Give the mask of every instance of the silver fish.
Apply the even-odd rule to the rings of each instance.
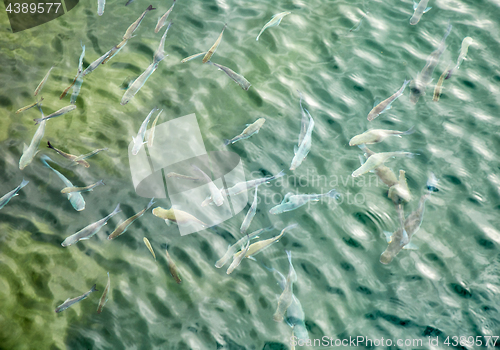
[[[0,209],[2,209],[13,197],[18,195],[17,193],[25,186],[30,182],[24,179],[23,179],[20,185],[15,188],[0,198]]]
[[[105,184],[102,179],[99,181],[93,184],[89,185],[85,187],[66,187],[61,190],[61,193],[65,194],[67,193],[76,192],[93,191],[94,188],[100,185],[105,185]]]
[[[43,121],[45,121],[52,118],[57,117],[74,110],[77,108],[76,105],[70,104],[72,105],[66,106],[60,109],[45,117],[34,119],[36,125]]]
[[[249,227],[251,223],[251,222],[256,214],[258,199],[257,194],[258,186],[255,188],[254,199],[250,208],[246,215],[240,228],[240,232],[241,234],[245,234]]]
[[[203,59],[202,58],[202,63],[205,63],[209,61],[213,54],[214,54],[222,39],[223,33],[227,26],[227,23],[226,23],[223,28],[217,40],[216,41],[212,46],[206,53]]]
[[[400,169],[399,174],[399,181],[395,184],[389,188],[388,196],[396,205],[403,201],[407,202],[411,201],[411,196],[405,175],[405,171]]]
[[[31,104],[26,106],[19,109],[15,112],[17,114],[25,111],[29,109],[39,105],[43,101],[43,97],[41,97],[40,100],[37,101]]]
[[[233,260],[229,267],[228,268],[226,273],[229,275],[230,274],[234,271],[235,268],[239,266],[241,262],[244,258],[246,253],[248,252],[250,244],[250,239],[247,239],[247,243],[245,247],[243,248],[238,256],[233,256]]]
[[[416,104],[421,96],[425,95],[425,90],[427,86],[432,80],[432,76],[433,72],[439,61],[440,57],[444,51],[446,47],[445,41],[447,37],[450,33],[452,28],[452,24],[449,24],[448,28],[439,45],[438,48],[429,55],[426,61],[426,64],[422,70],[412,82],[410,93],[410,101],[414,104]]]
[[[107,296],[109,292],[110,286],[110,277],[109,272],[107,272],[108,280],[107,279],[107,284],[100,299],[100,301],[98,305],[97,312],[99,314],[101,313],[104,306],[108,300],[108,298]]]
[[[158,63],[160,62],[166,57],[164,49],[165,42],[167,34],[172,24],[172,21],[170,21],[165,32],[160,40],[160,43],[158,48],[154,55],[153,59],[154,63]]]
[[[287,15],[291,13],[292,12],[282,12],[273,16],[271,20],[267,23],[264,26],[259,33],[256,39],[257,42],[258,40],[261,35],[266,29],[271,27],[278,26],[283,18]]]
[[[259,118],[258,120],[251,124],[246,127],[241,134],[238,135],[231,139],[228,139],[224,141],[224,145],[228,146],[226,145],[232,144],[240,140],[242,140],[248,138],[253,135],[259,132],[260,129],[265,122],[265,118]]]
[[[200,52],[202,53],[195,54],[183,59],[182,61],[181,59],[181,63],[184,63],[196,58],[202,55],[206,54],[206,52]]]
[[[143,215],[154,203],[154,198],[152,198],[148,204],[144,209],[137,213],[132,216],[118,225],[112,233],[108,236],[108,240],[114,239],[115,238],[126,232],[128,228],[132,223]]]
[[[228,196],[226,195],[232,196],[240,194],[260,185],[260,184],[267,183],[274,180],[284,176],[286,171],[282,170],[276,175],[271,176],[254,180],[250,180],[245,182],[241,182],[227,189],[228,190],[222,189],[223,195]]]
[[[110,54],[113,49],[111,49],[104,54],[89,65],[83,72],[83,76],[85,76],[90,73],[98,67]]]
[[[352,176],[355,177],[359,176],[368,172],[375,169],[381,165],[382,165],[390,158],[398,156],[403,156],[413,158],[415,154],[410,152],[405,152],[399,151],[397,152],[387,152],[375,153],[369,157],[365,163],[359,168],[352,173]]]
[[[157,68],[159,62],[155,63],[154,61],[129,87],[124,94],[120,103],[123,105],[127,104],[135,95],[142,87],[148,79]]]
[[[72,160],[73,162],[78,163],[82,161],[85,161],[83,160],[91,157],[102,151],[106,151],[109,149],[107,148],[103,148],[101,149],[97,149],[91,152],[84,155],[81,155],[77,157]]]
[[[123,39],[120,43],[114,46],[108,53],[107,57],[104,58],[101,63],[104,64],[110,60],[112,58],[126,45],[128,41],[127,39]]]
[[[75,298],[71,299],[69,298],[62,304],[55,309],[55,312],[58,313],[63,311],[70,307],[76,303],[86,298],[93,292],[99,291],[96,288],[96,284],[94,284],[90,290],[84,294]]]
[[[291,163],[290,170],[295,170],[301,164],[308,154],[311,148],[312,144],[312,132],[315,124],[313,119],[307,110],[306,111],[309,117],[309,122],[307,130],[302,142],[298,147],[296,145],[294,148],[295,154],[293,158]]]
[[[149,241],[145,236],[143,239],[143,240],[146,246],[151,253],[155,260],[156,262],[156,257],[153,249],[150,242]]]
[[[309,118],[306,113],[305,110],[302,105],[303,96],[301,92],[297,90],[300,98],[299,103],[301,110],[301,114],[302,116],[301,121],[301,125],[299,135],[298,143],[298,147],[300,146],[306,134],[309,121]]]
[[[105,5],[105,0],[98,0],[98,5],[97,14],[100,16],[102,16],[104,11]]]
[[[468,47],[472,44],[473,40],[471,37],[467,37],[463,39],[461,46],[461,50],[456,63],[455,67],[448,71],[448,73],[445,79],[449,79],[450,78],[452,73],[455,69],[458,70],[463,61],[467,55],[468,51]]]
[[[282,202],[269,210],[269,213],[275,215],[294,210],[302,206],[311,201],[319,201],[323,197],[328,197],[336,199],[341,195],[334,189],[333,189],[328,192],[323,194],[307,194],[295,195],[290,192],[286,194]]]
[[[429,0],[421,0],[418,5],[414,1],[414,7],[413,5],[414,10],[414,14],[412,16],[410,20],[410,24],[412,25],[416,25],[420,20],[423,14],[427,12],[431,9],[431,7],[427,7]]]
[[[153,8],[152,5],[149,5],[148,7],[136,21],[130,25],[123,37],[124,40],[128,40],[132,38],[133,37],[132,35],[137,29],[141,23],[147,13],[152,10],[154,10],[157,8]]]
[[[66,238],[61,244],[64,247],[66,247],[76,243],[81,240],[85,240],[89,239],[93,236],[105,225],[106,225],[108,220],[118,213],[121,212],[120,208],[120,204],[118,204],[112,213],[94,223],[90,224],[76,233]]]
[[[387,137],[391,136],[395,136],[400,137],[404,135],[411,135],[414,131],[414,127],[411,127],[410,129],[404,132],[395,130],[375,129],[369,130],[359,135],[354,136],[349,143],[350,146],[354,146],[362,144],[372,144],[377,143],[383,141]]]
[[[368,121],[372,121],[382,113],[383,113],[391,108],[393,102],[400,97],[403,93],[410,80],[405,80],[402,86],[398,91],[388,98],[381,102],[370,111],[367,117]]]
[[[167,12],[162,16],[159,18],[156,26],[154,32],[157,33],[158,33],[160,29],[164,26],[169,15],[172,11],[174,7],[176,0],[173,0],[173,2],[171,6]]]
[[[54,67],[53,65],[46,74],[35,90],[34,92],[34,96],[37,96],[46,82],[51,72]]]
[[[239,84],[241,88],[247,91],[251,85],[249,81],[245,79],[245,77],[235,72],[229,68],[213,62],[209,61],[211,63],[225,73],[232,79],[237,83]]]
[[[278,299],[278,304],[277,309],[274,315],[273,314],[273,319],[277,322],[283,321],[285,313],[291,305],[293,301],[293,283],[297,281],[297,276],[291,260],[291,251],[285,251],[287,255],[289,262],[290,267],[289,268],[289,272],[286,279],[285,286],[282,293]]]
[[[132,138],[134,144],[131,153],[136,156],[144,143],[144,139],[147,127],[147,126],[152,115],[157,109],[156,107],[152,109],[143,122],[138,132],[137,136],[133,137]]]
[[[211,195],[211,197],[210,197],[217,206],[221,206],[224,202],[224,198],[221,192],[213,182],[211,178],[197,166],[193,164],[193,168],[201,173],[204,178],[207,182]]]
[[[154,121],[153,122],[151,127],[149,131],[148,139],[147,144],[149,148],[153,147],[153,143],[155,130],[155,127],[157,123],[159,117],[163,111],[163,108],[157,115]]]
[[[23,153],[20,159],[19,164],[19,169],[22,170],[28,165],[30,164],[37,152],[38,147],[42,138],[44,134],[46,124],[46,120],[43,120],[34,135],[31,141],[29,147],[24,144],[23,149]],[[42,119],[45,117],[41,109],[40,104],[38,107],[42,115]]]
[[[85,202],[82,196],[79,192],[71,192],[67,194],[67,197],[74,209],[78,211],[81,211],[85,209]],[[67,187],[74,187],[74,185],[65,177],[61,173],[50,166],[47,162],[47,160],[52,161],[48,156],[44,155],[41,158],[42,163],[47,167],[54,171],[60,179],[64,182],[66,188]]]

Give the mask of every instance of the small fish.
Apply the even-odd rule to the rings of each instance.
[[[410,93],[410,101],[414,104],[416,104],[421,96],[425,95],[425,90],[427,86],[432,80],[432,76],[433,72],[439,61],[440,57],[444,51],[446,47],[445,43],[446,39],[450,33],[452,28],[450,23],[446,32],[436,50],[431,53],[426,60],[426,64],[422,70],[412,82]]]
[[[104,11],[105,5],[105,0],[98,0],[98,5],[97,14],[100,16],[102,16]]]
[[[389,188],[397,184],[398,183],[398,179],[397,179],[395,174],[394,173],[391,169],[384,165],[381,165],[374,169],[375,173],[383,183],[390,187]],[[368,149],[365,145],[366,144],[362,144],[358,146],[365,151],[365,155],[368,159],[371,155],[376,154],[376,153]],[[361,161],[361,167],[365,162],[366,161]]]
[[[154,203],[154,198],[152,198],[146,207],[142,210],[131,217],[124,221],[116,227],[114,231],[108,236],[108,240],[110,240],[115,238],[126,232],[128,228],[132,223],[143,215]]]
[[[113,48],[112,48],[104,54],[89,65],[83,72],[83,76],[85,76],[93,71],[101,64],[102,64],[105,59],[110,55]]]
[[[76,81],[78,77],[79,76],[75,76],[75,77],[72,83],[64,90],[60,96],[60,99],[62,99],[67,95],[68,91],[72,88]]]
[[[288,226],[283,229],[280,234],[272,238],[256,242],[250,245],[250,246],[244,255],[247,258],[257,254],[279,240],[285,233],[285,232],[298,226],[299,225],[295,223]],[[241,254],[244,254],[240,251],[233,256],[236,257]]]
[[[154,32],[157,33],[158,33],[160,29],[164,26],[169,15],[172,11],[174,7],[176,0],[173,0],[173,2],[171,6],[167,12],[162,16],[159,18],[156,26]]]
[[[152,247],[149,241],[145,236],[143,239],[143,240],[146,246],[149,250],[153,256],[156,262],[156,257]]]
[[[79,59],[79,64],[77,73],[73,81],[68,88],[65,89],[61,95],[60,98],[61,99],[65,97],[71,87],[73,87],[73,92],[71,98],[71,103],[74,104],[79,93],[81,86],[83,82],[82,69],[83,71],[83,60],[85,53],[85,45],[81,44],[82,48],[82,52]]]
[[[434,102],[438,102],[440,98],[440,96],[442,92],[442,85],[447,76],[449,75],[451,71],[448,70],[450,65],[448,64],[447,68],[444,70],[439,79],[436,85],[433,96],[433,100]]]
[[[381,114],[390,109],[393,102],[399,98],[403,93],[410,80],[405,80],[402,86],[398,91],[388,98],[381,102],[370,111],[367,118],[369,122],[373,120]]]
[[[295,170],[299,166],[300,166],[303,161],[307,156],[311,148],[312,144],[312,132],[315,124],[313,118],[306,109],[306,111],[309,117],[309,122],[306,133],[300,145],[294,149],[295,153],[291,163],[290,170]]]
[[[404,132],[395,130],[375,129],[369,130],[359,135],[355,136],[350,140],[349,145],[354,146],[362,144],[372,144],[377,143],[383,141],[386,137],[393,136],[401,137],[403,135],[411,135],[414,131],[414,127],[411,127],[410,129]]]
[[[81,88],[83,81],[83,71],[81,74],[80,72],[75,83],[73,86],[73,92],[71,96],[70,101],[71,104],[75,104]]]
[[[238,256],[233,256],[233,260],[229,267],[228,268],[226,273],[229,275],[230,274],[234,271],[235,268],[239,266],[241,262],[244,258],[246,253],[248,252],[250,244],[250,239],[247,239],[247,243],[245,247],[243,248]]]
[[[271,176],[254,180],[250,180],[245,182],[241,182],[227,189],[228,190],[223,189],[223,196],[232,196],[240,194],[258,186],[264,183],[268,183],[285,175],[285,171],[283,170],[276,175]]]
[[[417,5],[414,1],[414,13],[410,20],[410,24],[412,25],[416,25],[420,20],[423,14],[427,12],[431,9],[431,7],[427,7],[429,0],[421,0],[419,4]]]
[[[301,116],[302,114],[301,122],[301,126],[299,134],[298,144],[298,148],[300,146],[307,132],[308,125],[309,121],[309,118],[306,113],[305,110],[302,105],[303,96],[301,92],[297,90],[300,98],[299,103],[301,110]]]
[[[223,33],[227,26],[227,22],[223,27],[222,31],[219,36],[215,43],[212,46],[205,55],[202,60],[202,63],[205,63],[209,61],[213,54],[214,54],[222,39]]]
[[[251,223],[251,222],[256,214],[258,199],[257,194],[258,186],[255,188],[254,199],[250,208],[245,217],[241,226],[240,231],[241,234],[245,234],[249,227]]]
[[[28,165],[29,165],[38,151],[37,150],[41,140],[44,134],[46,123],[45,119],[40,125],[34,135],[31,141],[29,146],[24,145],[23,149],[23,153],[20,159],[19,164],[19,169],[22,170]],[[42,115],[42,118],[45,118],[41,108],[41,105],[37,105]]]
[[[302,206],[311,201],[319,201],[323,197],[328,197],[338,199],[340,195],[334,188],[328,192],[323,194],[309,194],[295,195],[290,192],[286,194],[282,202],[269,210],[269,213],[275,215],[294,210]]]
[[[156,107],[152,109],[143,122],[138,132],[137,136],[133,137],[132,138],[134,144],[131,151],[132,155],[137,155],[139,151],[144,143],[144,139],[147,127],[147,126],[152,115],[157,109]]]
[[[67,106],[60,109],[45,117],[34,119],[36,125],[43,121],[56,117],[60,116],[64,114],[74,110],[77,108],[76,105],[72,105],[74,104]]]
[[[215,264],[215,268],[220,268],[225,265],[230,258],[236,253],[237,248],[241,247],[244,244],[254,238],[259,236],[262,232],[270,230],[274,228],[272,226],[267,228],[262,228],[251,233],[243,237],[234,244],[233,245],[228,247],[228,249],[221,259],[219,259]]]
[[[54,67],[53,65],[46,74],[35,90],[34,92],[34,96],[37,96],[38,94],[41,90],[48,79],[49,76],[51,72]]]
[[[297,281],[297,276],[291,260],[291,251],[285,251],[287,255],[289,262],[290,267],[289,268],[289,272],[286,279],[285,287],[282,293],[278,299],[278,304],[277,309],[273,317],[274,321],[279,322],[283,321],[285,313],[291,305],[293,301],[293,283]]]
[[[105,225],[106,225],[108,220],[118,213],[121,212],[120,208],[120,204],[118,204],[112,213],[101,219],[87,226],[76,233],[66,238],[61,244],[64,247],[70,246],[80,241],[81,240],[85,240],[89,239],[93,236]]]
[[[89,185],[85,187],[66,187],[61,190],[61,193],[65,194],[67,193],[76,192],[93,191],[94,188],[100,185],[105,185],[105,184],[102,179],[99,181],[93,184]]]
[[[457,62],[454,68],[450,70],[449,70],[448,74],[445,79],[449,79],[450,78],[452,73],[455,69],[458,70],[463,61],[466,57],[468,52],[468,47],[472,44],[473,40],[471,37],[467,37],[463,39],[461,46],[461,50],[457,60]]]
[[[30,182],[24,179],[23,179],[20,185],[0,198],[0,209],[2,209],[13,197],[18,195],[17,193],[25,186]]]
[[[84,160],[85,159],[89,158],[93,156],[102,151],[106,151],[109,149],[107,148],[100,148],[102,149],[97,149],[91,152],[84,155],[81,155],[75,158],[73,161],[74,162],[78,163]]]
[[[399,204],[403,201],[407,202],[411,201],[411,194],[409,190],[404,170],[400,170],[399,175],[399,182],[389,188],[388,196],[395,204]]]
[[[189,180],[196,181],[200,181],[204,179],[200,177],[199,177],[184,175],[173,172],[170,172],[166,174],[166,177],[169,178],[175,177],[177,178]]]
[[[123,37],[124,40],[128,40],[132,38],[133,36],[132,34],[136,31],[139,26],[147,13],[152,10],[154,10],[157,8],[153,8],[152,5],[149,5],[148,7],[137,20],[130,25]]]
[[[172,221],[177,223],[184,224],[195,223],[207,227],[208,225],[199,220],[192,215],[184,211],[177,209],[172,208],[168,210],[160,207],[158,207],[153,209],[152,213],[156,216],[165,220],[166,221]]]
[[[43,100],[43,98],[42,98],[38,101],[34,102],[34,103],[27,106],[23,107],[19,109],[15,112],[17,114],[25,111],[31,108],[39,105]]]
[[[101,64],[105,64],[106,63],[112,58],[126,45],[128,41],[127,39],[123,39],[120,43],[116,45],[109,51],[108,52],[106,57],[102,60]]]
[[[157,115],[154,121],[153,122],[148,135],[148,139],[147,144],[149,148],[153,147],[153,143],[154,137],[155,127],[157,123],[159,117],[163,111],[163,108]]]
[[[157,64],[163,60],[166,56],[164,49],[166,37],[169,30],[172,24],[172,21],[170,21],[165,32],[160,40],[160,43],[158,48],[154,55],[153,59],[153,63]]]
[[[93,292],[99,291],[96,288],[96,284],[94,284],[90,290],[84,294],[75,298],[71,299],[69,298],[62,304],[55,309],[55,312],[58,313],[63,311],[70,307],[76,303],[86,298]]]
[[[224,145],[228,146],[226,145],[232,144],[240,140],[242,140],[248,138],[253,135],[259,132],[260,129],[265,122],[265,118],[259,118],[258,120],[251,124],[246,127],[241,134],[238,135],[231,139],[226,140],[224,141]]]
[[[273,16],[271,20],[267,23],[264,26],[259,33],[256,39],[257,42],[258,40],[261,35],[266,29],[271,27],[278,26],[283,18],[287,15],[291,13],[292,12],[282,12]]]
[[[221,206],[224,202],[224,198],[221,192],[213,182],[211,178],[197,166],[193,164],[192,166],[193,168],[201,173],[203,177],[207,182],[211,195],[211,197],[210,197],[217,206]]]
[[[86,204],[84,200],[82,195],[78,192],[72,192],[67,194],[67,198],[70,202],[73,207],[76,211],[81,211],[85,209]],[[42,163],[47,167],[55,172],[58,177],[62,180],[66,187],[75,187],[72,183],[58,171],[51,167],[46,161],[52,161],[48,156],[44,155],[41,158]]]
[[[206,52],[200,52],[202,53],[195,54],[183,59],[182,61],[181,59],[181,63],[184,63],[196,58],[202,55],[206,54]]]
[[[232,79],[242,87],[245,91],[247,91],[251,85],[249,81],[247,80],[241,75],[235,72],[229,68],[213,62],[209,61],[211,63],[225,73]]]
[[[124,94],[120,103],[123,105],[127,104],[136,94],[142,87],[148,79],[157,68],[158,67],[158,63],[153,62],[129,87]]]
[[[350,28],[349,32],[357,31],[361,25],[361,24],[363,20],[369,13],[369,11],[368,11],[359,19],[357,24]]]
[[[107,284],[100,299],[97,310],[98,315],[99,314],[101,313],[104,306],[108,300],[107,296],[110,288],[110,277],[109,272],[107,272],[108,280],[107,279]]]
[[[375,169],[381,165],[382,165],[390,158],[398,156],[403,156],[413,158],[415,154],[410,152],[405,152],[399,151],[397,152],[386,152],[376,153],[370,156],[364,164],[359,168],[352,173],[352,176],[355,177],[359,176],[368,172]]]
[[[169,269],[171,275],[178,284],[180,284],[182,281],[179,275],[177,267],[167,250],[166,251],[166,257]]]
[[[76,160],[78,157],[64,152],[52,146],[52,145],[49,140],[47,143],[48,144],[47,147],[54,150],[55,151],[59,154],[67,159],[77,163],[87,168],[90,166],[87,161],[81,160],[76,161]]]

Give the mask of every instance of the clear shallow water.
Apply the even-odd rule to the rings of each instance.
[[[166,42],[167,57],[129,105],[121,106],[122,84],[136,77],[150,64],[161,34],[152,33],[157,19],[172,3],[154,4],[159,10],[147,15],[134,37],[114,59],[86,76],[74,112],[48,122],[40,151],[65,164],[45,147],[46,141],[75,155],[106,146],[111,150],[90,159],[91,168],[59,169],[76,185],[87,185],[103,178],[107,185],[85,194],[86,210],[77,213],[59,192],[63,183],[36,158],[23,172],[17,169],[24,143],[29,143],[36,129],[31,119],[40,117],[36,108],[16,115],[16,109],[33,102],[32,92],[51,66],[57,64],[42,92],[45,115],[68,104],[70,98],[58,99],[75,75],[82,42],[86,45],[85,67],[115,45],[149,3],[137,1],[126,7],[121,3],[107,2],[103,17],[97,16],[95,2],[83,2],[61,18],[25,32],[11,34],[5,15],[0,17],[0,148],[1,196],[17,186],[24,177],[31,182],[0,211],[0,345],[6,349],[56,348],[163,349],[289,349],[290,327],[272,320],[280,289],[271,273],[262,264],[288,273],[285,249],[291,250],[298,278],[293,291],[304,307],[306,325],[312,340],[326,336],[338,339],[361,336],[377,339],[423,339],[428,349],[427,336],[439,336],[441,349],[446,337],[500,335],[499,300],[499,156],[498,81],[499,5],[494,1],[429,2],[432,8],[415,27],[408,24],[413,9],[410,1],[253,2],[232,1],[187,3],[179,0],[170,18],[174,21]],[[256,257],[259,262],[245,261],[231,276],[213,266],[228,246],[240,238],[238,231],[246,211],[216,227],[181,238],[175,225],[168,226],[148,212],[115,241],[105,239],[118,223],[142,209],[150,199],[136,196],[131,179],[126,147],[153,106],[165,109],[160,122],[195,113],[208,151],[221,150],[223,139],[237,135],[245,125],[263,116],[267,120],[259,134],[230,147],[241,156],[248,179],[273,174],[289,167],[300,126],[297,88],[305,95],[304,103],[315,120],[311,152],[302,165],[288,177],[258,190],[262,201],[250,230],[275,224],[280,228],[295,221],[301,226],[285,235],[278,243]],[[402,138],[391,138],[370,148],[378,152],[402,150],[420,153],[413,159],[394,159],[387,163],[394,171],[405,169],[414,200],[405,206],[407,215],[415,207],[431,170],[440,179],[439,190],[427,203],[424,221],[414,239],[419,251],[403,251],[387,266],[378,263],[386,244],[382,230],[395,230],[398,220],[384,184],[369,185],[370,174],[354,180],[349,176],[359,165],[359,149],[347,146],[350,138],[370,128],[406,130],[415,125],[416,133]],[[415,77],[443,36],[449,19],[454,28],[426,94],[415,107],[409,102],[409,89],[388,111],[369,124],[365,118],[376,100],[383,100],[398,89],[405,78]],[[267,214],[275,201],[288,192],[323,193],[334,187],[343,194],[357,195],[358,202],[316,204],[274,217]],[[253,85],[247,93],[224,74],[198,60],[180,64],[182,58],[210,48],[226,21],[229,25],[213,60],[245,76]],[[454,63],[465,35],[474,38],[467,59],[446,83],[440,102],[432,102],[433,85],[449,61]],[[110,213],[119,201],[124,212],[113,218],[95,237],[65,249],[60,246],[65,237]],[[88,291],[95,282],[100,291],[58,315],[53,310],[64,301]],[[169,274],[163,251],[167,243],[184,281],[178,286]],[[266,30],[257,43],[254,38],[272,15],[284,11],[292,11],[279,26]],[[102,314],[97,315],[95,310],[110,271],[112,292]],[[158,256],[156,264],[141,240],[148,236]],[[366,11],[370,11],[356,31],[349,32]],[[169,199],[161,199],[156,204],[169,208]]]

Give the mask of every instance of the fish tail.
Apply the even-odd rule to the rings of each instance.
[[[147,206],[147,210],[148,209],[155,203],[154,199],[156,198],[153,197],[150,201]]]
[[[411,79],[405,79],[403,85],[403,92],[406,87],[411,81]]]
[[[42,155],[40,158],[43,164],[47,167],[52,169],[52,167],[47,163],[47,159],[49,161],[53,161],[50,159],[51,158],[45,155]]]
[[[415,132],[414,127],[413,125],[411,128],[404,132],[399,135],[409,135],[414,133]]]
[[[119,203],[111,214],[112,216],[120,212],[121,212],[120,205],[120,203]]]
[[[29,182],[30,181],[26,180],[23,178],[23,179],[19,187],[20,187],[20,189],[27,185]]]
[[[96,289],[96,284],[94,284],[91,289],[90,292],[94,292],[99,290]]]
[[[338,192],[334,189],[331,190],[326,194],[330,197],[336,199],[340,198],[340,193]]]
[[[53,149],[55,148],[51,145],[50,141],[47,141],[47,147]]]
[[[438,192],[439,190],[437,187],[438,180],[434,174],[434,173],[431,172],[429,176],[428,180],[426,184],[427,190],[430,192]]]
[[[40,118],[36,119],[33,119],[35,123],[35,125],[37,125],[43,120]]]
[[[230,139],[225,139],[224,142],[224,146],[226,146],[232,143]]]
[[[103,180],[101,180],[97,183],[101,185],[106,185]]]
[[[153,8],[153,6],[151,5],[149,5],[147,9],[147,11],[155,10],[157,8]]]
[[[285,176],[286,173],[284,168],[283,170],[280,171],[275,177],[275,178],[279,178]]]

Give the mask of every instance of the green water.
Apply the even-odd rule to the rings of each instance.
[[[110,150],[89,159],[90,169],[55,166],[79,187],[104,179],[106,185],[84,194],[87,209],[77,213],[60,191],[64,184],[36,158],[21,172],[18,167],[24,143],[28,144],[36,130],[32,119],[41,117],[36,107],[18,115],[14,111],[33,102],[33,91],[52,65],[56,65],[41,93],[45,115],[69,104],[69,96],[59,101],[59,96],[75,76],[82,43],[86,46],[84,68],[120,41],[125,31],[150,3],[137,0],[130,5],[109,1],[102,17],[97,16],[97,1],[83,1],[66,15],[39,27],[12,34],[6,16],[0,14],[0,196],[15,188],[24,178],[31,182],[0,211],[0,349],[290,349],[291,327],[273,320],[281,288],[263,264],[288,274],[288,262],[284,250],[291,250],[298,278],[293,291],[305,311],[305,323],[311,339],[363,337],[374,339],[422,339],[422,346],[374,346],[370,348],[453,348],[453,337],[500,336],[500,261],[498,248],[500,242],[499,89],[500,8],[497,1],[430,1],[431,8],[416,26],[409,26],[412,1],[178,1],[172,13],[173,24],[165,41],[166,58],[131,102],[121,107],[122,85],[140,75],[151,62],[162,34],[153,32],[157,18],[169,8],[172,2],[153,3],[157,10],[148,14],[124,50],[85,78],[74,112],[49,121],[39,150],[62,165],[65,160],[46,148],[46,142],[77,156],[105,146]],[[155,106],[165,109],[159,123],[195,112],[207,151],[223,150],[222,140],[236,136],[248,124],[264,116],[266,122],[258,134],[229,147],[240,156],[248,179],[263,177],[289,168],[300,127],[299,89],[304,95],[304,105],[315,120],[310,154],[298,169],[270,185],[259,188],[260,203],[250,231],[273,224],[279,229],[296,221],[300,226],[253,260],[246,260],[230,275],[213,265],[240,236],[239,228],[247,210],[218,226],[185,236],[149,212],[133,224],[125,234],[110,242],[106,238],[116,225],[143,208],[150,199],[137,196],[131,180],[127,148],[148,112]],[[414,125],[416,133],[400,138],[393,137],[371,147],[376,152],[405,150],[419,154],[414,158],[395,158],[386,164],[396,172],[405,169],[413,200],[404,207],[407,215],[415,208],[431,171],[439,178],[439,190],[427,202],[423,223],[412,241],[420,249],[402,252],[387,266],[378,261],[387,245],[383,231],[394,231],[399,223],[385,186],[371,174],[354,179],[349,176],[359,165],[360,149],[347,145],[350,138],[370,128],[406,130]],[[454,26],[426,94],[415,106],[410,103],[408,88],[387,112],[368,124],[366,117],[375,102],[391,96],[407,78],[415,78],[445,33],[448,21]],[[274,217],[267,211],[288,192],[325,193],[333,187],[347,197],[342,203],[316,203]],[[223,73],[198,59],[181,65],[180,59],[209,49],[227,21],[223,39],[212,60],[242,74],[253,85],[246,92]],[[123,209],[95,237],[64,249],[60,243],[71,234],[109,214],[119,202]],[[473,37],[466,62],[446,81],[440,102],[432,102],[433,88],[443,70],[457,59],[463,37]],[[89,290],[95,282],[100,291],[61,313],[53,313],[58,305]],[[291,10],[279,26],[266,30],[257,43],[254,38],[273,14]],[[108,270],[112,279],[109,300],[101,314],[95,313]],[[184,281],[179,286],[170,276],[164,250],[167,245]],[[148,236],[158,257],[155,263],[142,240]],[[157,205],[169,208],[169,198],[157,200]],[[429,337],[439,337],[439,346],[429,346]],[[278,234],[277,230],[262,235],[262,240]],[[358,29],[350,31],[368,10]]]

